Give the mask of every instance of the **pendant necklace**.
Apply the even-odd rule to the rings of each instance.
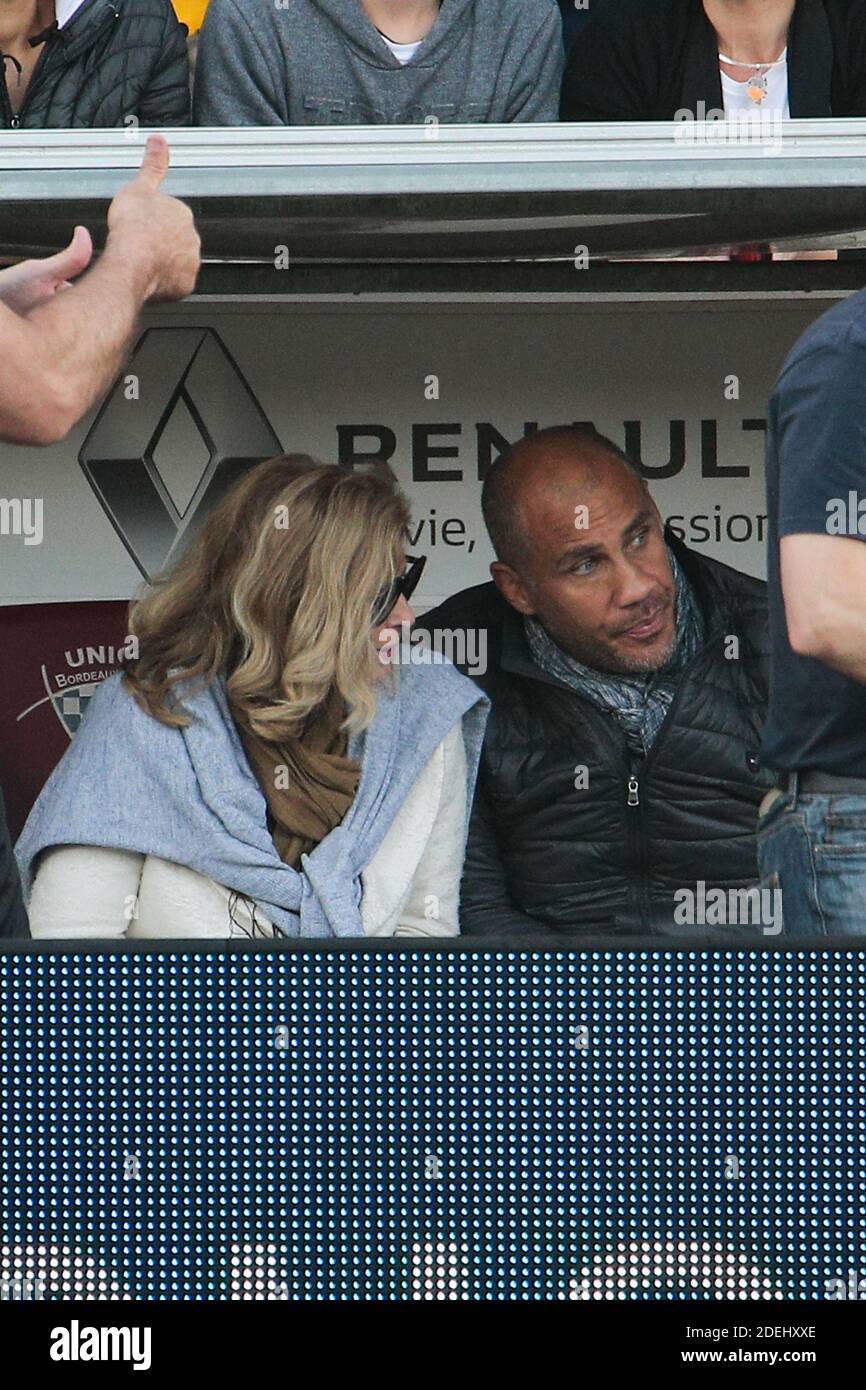
[[[755,104],[760,106],[768,94],[768,79],[767,74],[770,69],[783,65],[787,62],[786,52],[777,60],[767,63],[747,63],[734,60],[719,52],[719,61],[734,67],[752,69],[753,75],[748,82],[747,93],[749,97]]]

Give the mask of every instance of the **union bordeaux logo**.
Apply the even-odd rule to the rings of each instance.
[[[3,735],[0,774],[12,836],[17,835],[38,794],[77,731],[99,687],[131,654],[126,601],[93,601],[9,606],[3,610],[3,642],[0,651],[0,729]]]
[[[101,683],[118,668],[121,652],[112,645],[103,644],[98,647],[89,647],[65,652],[66,671],[51,673],[44,663],[40,668],[40,675],[46,694],[21,711],[17,717],[19,722],[41,706],[50,706],[69,738],[76,733],[87,710],[90,698]]]

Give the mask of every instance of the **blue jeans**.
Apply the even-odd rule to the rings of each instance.
[[[762,884],[781,888],[784,938],[839,936],[866,937],[866,795],[835,794],[825,795],[780,793],[757,823],[757,851]]]

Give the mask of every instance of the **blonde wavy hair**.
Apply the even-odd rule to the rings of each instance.
[[[351,733],[368,727],[375,711],[376,670],[381,672],[372,635],[377,597],[396,579],[403,564],[410,509],[389,467],[382,463],[356,471],[296,453],[269,460],[249,470],[206,515],[196,535],[129,611],[129,634],[137,640],[137,659],[126,661],[124,680],[142,708],[164,724],[181,728],[190,722],[175,687],[181,682],[204,686],[223,673],[232,705],[241,708],[255,732],[274,742],[301,735],[306,719],[337,689],[349,711],[344,725]]]

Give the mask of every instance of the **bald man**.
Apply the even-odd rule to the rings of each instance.
[[[493,701],[469,837],[461,906],[461,931],[469,935],[561,945],[593,934],[638,937],[680,935],[716,942],[781,931],[775,898],[743,891],[757,887],[756,811],[773,778],[757,766],[766,703],[766,586],[681,545],[665,528],[639,471],[610,440],[580,427],[541,431],[522,440],[493,463],[484,485],[481,505],[497,558],[491,566],[492,582],[457,594],[418,622],[426,631],[484,630],[487,644],[487,671],[474,677]]]

